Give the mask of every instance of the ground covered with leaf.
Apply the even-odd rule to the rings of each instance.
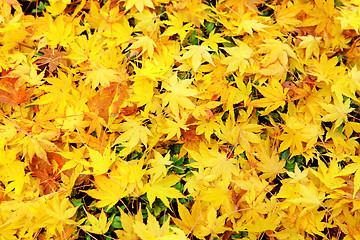
[[[1,0],[0,8],[0,239],[91,239],[164,240],[207,239],[360,239],[360,148],[359,144],[360,46],[358,35],[360,27],[360,2],[356,0],[221,0],[217,1],[183,0],[77,0]]]

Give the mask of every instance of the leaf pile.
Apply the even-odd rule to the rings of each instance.
[[[0,2],[0,189],[0,239],[160,239],[164,240],[203,239],[360,239],[360,148],[359,143],[360,45],[358,36],[360,28],[360,1],[350,0],[270,0],[226,0],[212,1],[190,0],[115,0],[105,1],[85,0],[73,1],[69,0],[29,1],[4,0]]]

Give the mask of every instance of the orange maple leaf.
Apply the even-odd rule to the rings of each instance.
[[[27,89],[27,87],[24,83],[20,88],[16,88],[15,83],[14,83],[6,81],[3,84],[3,88],[6,90],[0,89],[0,102],[11,105],[14,107],[21,104],[22,103],[27,102],[29,101],[34,89],[33,88]]]

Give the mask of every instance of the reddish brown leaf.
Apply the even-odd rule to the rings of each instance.
[[[66,55],[64,53],[57,50],[47,49],[43,49],[39,51],[45,54],[44,55],[40,57],[40,59],[35,62],[39,65],[44,65],[48,64],[49,68],[50,73],[51,72],[55,71],[57,67],[61,64],[65,66],[66,68],[68,65],[68,61],[64,58],[62,58]]]

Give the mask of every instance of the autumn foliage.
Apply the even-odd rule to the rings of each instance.
[[[360,28],[360,0],[220,0],[216,1],[194,0],[47,0],[1,0],[0,9],[0,239],[125,239],[129,240],[242,239],[360,239],[360,148],[359,144],[360,122],[360,45],[358,36]]]

